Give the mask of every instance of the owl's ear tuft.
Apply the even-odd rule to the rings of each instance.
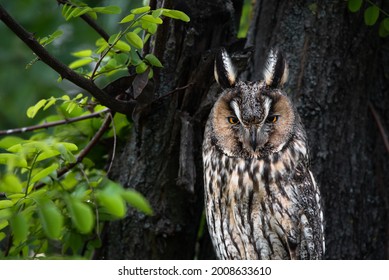
[[[288,66],[281,52],[276,49],[272,49],[269,53],[265,67],[264,72],[264,78],[267,85],[272,88],[282,87],[287,80],[288,76]]]
[[[237,74],[234,66],[232,63],[231,59],[227,52],[223,47],[216,55],[214,68],[214,72],[215,78],[219,85],[223,88],[227,88],[232,87],[235,85],[236,79]]]

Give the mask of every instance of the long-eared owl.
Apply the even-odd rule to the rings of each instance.
[[[218,258],[223,259],[322,259],[325,250],[323,214],[320,191],[309,168],[306,134],[297,111],[282,89],[288,74],[288,67],[281,53],[276,50],[270,51],[263,73],[265,78],[261,81],[249,82],[239,81],[228,53],[223,49],[215,58],[215,78],[223,90],[213,107],[206,125],[203,146],[204,181],[205,195],[205,209],[210,235]]]

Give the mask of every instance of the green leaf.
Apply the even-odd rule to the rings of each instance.
[[[154,76],[154,72],[152,68],[151,67],[148,75],[148,79],[152,79]]]
[[[388,31],[389,31],[389,17],[387,17],[382,21],[382,25],[383,24],[385,29]]]
[[[6,237],[8,236],[3,232],[0,232],[0,241],[1,241]]]
[[[98,196],[100,204],[112,215],[117,217],[122,218],[125,216],[126,212],[126,207],[123,198],[118,194],[99,193],[101,194]]]
[[[130,14],[128,15],[122,19],[119,23],[121,23],[121,24],[129,22],[134,20],[135,16],[134,14]]]
[[[77,60],[72,62],[69,66],[70,69],[75,69],[86,65],[94,61],[94,59],[89,57],[88,58],[84,58],[80,59]]]
[[[41,99],[43,100],[38,101],[38,103],[37,103],[33,106],[29,107],[27,111],[27,116],[30,118],[34,118],[35,116],[41,108],[45,105],[47,101],[46,99]]]
[[[158,28],[158,25],[153,23],[148,23],[150,24],[144,25],[142,24],[142,28],[144,26],[144,29],[147,29],[147,32],[151,34],[155,34]]]
[[[56,30],[56,31],[52,33],[49,37],[56,38],[57,38],[63,35],[63,31],[61,30]]]
[[[118,65],[123,65],[128,64],[130,59],[129,55],[124,53],[119,53],[121,54],[116,54],[114,55],[114,59],[116,60]]]
[[[48,36],[43,38],[39,40],[39,43],[44,46],[48,45],[49,44],[55,40],[56,39],[60,37],[63,33],[63,31],[59,30],[56,31]]]
[[[25,153],[34,153],[43,151],[50,150],[50,145],[49,147],[48,143],[41,141],[25,141],[25,142],[18,144],[15,145],[7,149],[7,151],[15,153],[20,153],[18,152]]]
[[[12,214],[12,211],[8,208],[4,209],[1,209],[0,212],[0,220],[4,219],[8,219]]]
[[[56,148],[61,154],[65,160],[66,161],[72,163],[74,163],[76,160],[75,156],[71,153],[71,151],[75,151],[67,148],[66,147],[64,144],[65,143],[59,143],[55,145]]]
[[[77,14],[82,13],[83,9],[84,8],[76,7],[71,7],[66,15],[65,20],[68,21],[76,15],[74,14]]]
[[[143,6],[145,7],[135,8],[137,9],[132,9],[131,12],[133,14],[141,14],[149,11],[150,10],[150,6]]]
[[[56,206],[52,201],[48,200],[44,200],[43,202],[41,201],[38,206],[38,210],[40,221],[42,225],[44,231],[47,236],[48,237],[52,239],[57,239],[60,237],[63,225],[63,217],[62,215]]]
[[[162,63],[160,61],[155,55],[151,54],[147,54],[145,57],[145,58],[151,65],[157,67],[161,67],[159,68],[163,67]]]
[[[10,147],[20,143],[25,140],[19,137],[13,136],[7,136],[0,140],[0,148],[7,149]]]
[[[67,202],[67,204],[71,218],[72,222],[79,232],[83,234],[87,234],[91,232],[94,226],[94,215],[92,210],[89,206],[82,202],[74,198],[70,197]]]
[[[21,182],[18,177],[13,174],[8,174],[10,173],[6,174],[5,174],[0,182],[0,192],[11,193],[18,193],[22,192],[23,188],[23,186]]]
[[[31,178],[30,183],[32,184],[50,175],[55,171],[58,169],[59,165],[55,163],[50,166],[40,171]],[[56,177],[56,173],[55,176],[53,177]]]
[[[152,16],[155,18],[159,17],[163,14],[163,10],[164,9],[161,8],[157,9],[153,11],[152,12]]]
[[[385,19],[381,21],[379,29],[379,36],[384,38],[388,36],[389,34],[389,18],[385,18]]]
[[[15,204],[10,200],[0,200],[0,209],[3,209],[12,207]]]
[[[348,8],[351,12],[355,12],[359,11],[362,5],[363,1],[364,0],[348,0]]]
[[[68,21],[72,16],[71,14],[75,12],[76,7],[73,7],[72,5],[64,4],[62,10],[62,14],[66,21]]]
[[[88,49],[84,50],[78,51],[77,52],[73,52],[70,54],[76,57],[88,57],[92,56],[92,52],[93,54],[92,50]]]
[[[27,219],[23,213],[23,212],[17,214],[10,219],[10,224],[11,226],[14,239],[15,242],[18,243],[24,242],[27,238],[28,234],[28,223]]]
[[[53,97],[52,96],[49,100],[48,98],[48,101],[44,107],[43,110],[46,110],[50,107],[56,103],[57,99]]]
[[[71,17],[78,17],[92,11],[92,8],[88,7],[79,8],[79,7],[75,9],[77,10],[71,13]],[[69,18],[70,20],[70,17]]]
[[[97,13],[93,11],[87,13],[89,17],[90,16],[92,19],[97,20]]]
[[[40,153],[36,159],[37,162],[39,162],[49,158],[52,158],[59,155],[60,153],[59,151],[53,150],[47,150],[45,151]]]
[[[98,192],[97,197],[100,204],[112,215],[121,218],[125,216],[126,212],[126,206],[124,201],[121,195],[122,190],[121,187],[116,184],[112,182],[110,182],[108,186],[102,191]]]
[[[73,144],[75,143],[61,142],[59,142],[55,144],[54,147],[58,149],[63,146],[66,150],[71,151],[77,151],[78,149],[77,145]]]
[[[6,220],[1,220],[0,223],[0,230],[1,230],[8,226],[9,224],[10,223]]]
[[[124,42],[125,41],[120,40],[115,44],[115,48],[121,51],[125,52],[129,52],[131,50],[131,46]]]
[[[77,95],[74,99],[73,97],[73,101],[81,99],[83,96],[83,94],[82,93],[80,93],[78,94]]]
[[[74,231],[69,231],[65,233],[63,239],[62,238],[63,245],[62,252],[66,252],[69,248],[71,248],[74,256],[78,255],[80,251],[83,247],[85,241],[82,235]]]
[[[93,8],[93,11],[96,12],[106,14],[120,14],[121,12],[121,8],[118,6],[107,6],[103,7],[97,7]]]
[[[146,21],[152,23],[158,24],[162,24],[163,22],[161,18],[156,18],[151,15],[146,15],[142,17],[141,20],[142,21]]]
[[[70,101],[70,97],[68,95],[64,95],[60,97],[62,98],[61,99],[64,101]]]
[[[187,16],[184,12],[176,10],[163,9],[163,15],[167,17],[174,18],[172,19],[177,19],[181,20],[185,22],[189,22],[190,20],[189,16]]]
[[[125,37],[128,42],[136,48],[141,49],[143,48],[143,42],[141,38],[136,33],[132,32],[127,32],[129,33],[126,33]]]
[[[17,203],[20,199],[25,197],[25,193],[16,193],[14,194],[7,194],[7,198],[11,200],[15,203]]]
[[[379,9],[377,6],[373,5],[366,9],[364,13],[364,20],[366,25],[371,26],[375,24],[379,16]]]
[[[143,212],[148,215],[153,215],[153,211],[149,203],[143,196],[143,195],[138,192],[134,190],[127,190],[122,193],[122,196],[124,199],[126,201],[133,207]]]
[[[24,158],[19,155],[11,154],[7,153],[3,153],[1,154],[0,155],[0,164],[4,164],[13,167],[18,167],[27,168],[28,166],[27,162]]]
[[[66,112],[71,113],[72,113],[75,108],[76,110],[77,104],[73,102],[72,102],[68,103],[68,104],[66,108]]]
[[[141,74],[145,72],[146,71],[148,67],[146,63],[142,62],[140,64],[136,66],[136,72],[137,74]]]
[[[67,15],[72,7],[70,6],[72,5],[64,4],[62,8],[62,15],[65,19]]]
[[[126,130],[125,129],[130,127],[131,124],[130,123],[126,115],[118,113],[116,113],[114,117],[114,125],[116,134],[119,135],[121,134],[122,130]],[[107,135],[109,137],[113,137],[114,133],[114,129],[111,129]]]

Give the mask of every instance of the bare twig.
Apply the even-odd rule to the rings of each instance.
[[[95,135],[88,144],[78,155],[75,162],[67,164],[66,166],[58,170],[57,171],[57,176],[58,178],[64,175],[65,174],[83,160],[88,154],[91,150],[98,142],[107,130],[108,130],[112,120],[113,120],[111,114],[107,114],[105,118],[103,123]],[[36,184],[34,188],[35,189],[39,189],[46,185],[45,183],[41,182],[37,184]]]
[[[90,80],[78,74],[53,56],[34,38],[33,34],[27,31],[9,15],[7,11],[0,4],[0,20],[4,22],[7,27],[15,33],[42,61],[54,70],[61,75],[61,77],[70,81],[81,88],[87,91],[104,105],[114,111],[126,114],[131,114],[134,106],[130,106],[131,104],[117,100],[111,97],[98,87]]]
[[[110,160],[109,166],[108,166],[107,170],[107,174],[109,174],[113,165],[114,159],[115,159],[116,151],[117,140],[116,129],[114,121],[114,115],[112,114],[110,114],[112,123],[113,133],[113,141],[112,156]]]
[[[109,109],[105,109],[98,112],[93,113],[86,115],[78,117],[51,122],[27,127],[12,129],[4,130],[0,130],[0,135],[9,135],[14,134],[23,133],[40,129],[44,129],[65,124],[69,124],[75,122],[81,121],[87,119],[99,117],[100,115],[105,113],[109,111]]]
[[[194,83],[190,83],[186,85],[181,87],[178,87],[167,93],[161,96],[154,100],[152,101],[155,102],[156,102],[169,96],[177,92],[178,91],[180,91],[188,88],[194,85],[192,84]]]
[[[96,23],[91,17],[85,14],[80,16],[89,26],[91,26],[107,43],[108,41],[110,36],[97,24]]]
[[[389,142],[388,137],[383,126],[380,118],[378,114],[373,105],[369,102],[368,104],[370,111],[371,111],[374,118],[377,124],[379,130],[381,134],[381,136],[384,142],[384,144],[388,153],[389,153]]]

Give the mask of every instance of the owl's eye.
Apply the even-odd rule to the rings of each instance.
[[[278,121],[279,117],[278,115],[269,115],[266,120],[268,123],[276,123]]]
[[[229,123],[234,125],[239,123],[239,119],[237,117],[231,116],[227,118],[227,119]]]

